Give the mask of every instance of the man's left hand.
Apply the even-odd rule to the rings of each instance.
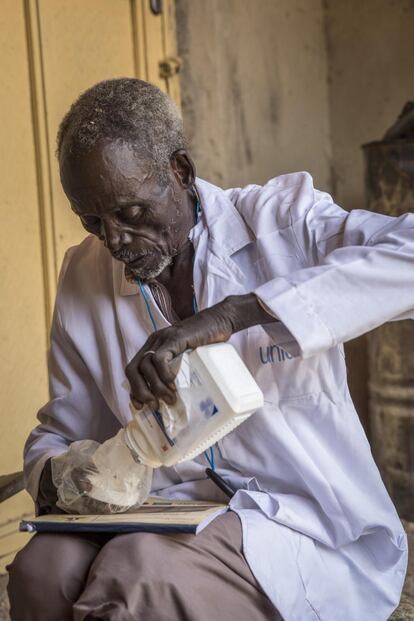
[[[227,341],[232,334],[253,325],[275,321],[259,304],[254,293],[240,296],[230,296],[221,302],[194,315],[178,322],[169,327],[154,332],[148,339],[143,347],[130,362],[126,368],[126,374],[131,387],[131,401],[139,409],[146,403],[153,409],[158,409],[160,399],[169,404],[175,403],[176,398],[174,381],[178,370],[178,365],[173,365],[173,360],[185,351],[194,349],[199,346]]]

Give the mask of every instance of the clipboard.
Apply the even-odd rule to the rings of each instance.
[[[228,510],[228,505],[207,501],[170,500],[151,496],[142,506],[132,512],[113,514],[80,515],[76,514],[51,514],[35,517],[33,519],[21,521],[19,530],[29,532],[47,532],[66,533],[75,532],[120,533],[141,532],[164,533],[188,533],[197,534],[213,520]]]

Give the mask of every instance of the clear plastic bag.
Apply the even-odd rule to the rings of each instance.
[[[67,452],[51,460],[53,482],[57,490],[58,500],[57,505],[63,510],[70,513],[86,514],[101,513],[118,513],[125,512],[141,505],[147,498],[150,491],[152,479],[152,468],[137,462],[124,440],[124,428],[117,435],[101,444],[91,440],[83,440],[72,443]]]

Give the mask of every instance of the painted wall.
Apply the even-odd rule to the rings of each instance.
[[[414,72],[413,68],[414,46],[414,2],[410,0],[351,0],[343,2],[326,0],[327,45],[329,62],[329,89],[332,141],[332,157],[334,188],[336,199],[348,208],[365,208],[363,177],[363,160],[360,145],[373,140],[381,139],[386,130],[395,120],[407,100],[414,100]]]
[[[279,174],[306,169],[314,175],[316,185],[326,190],[330,185],[330,149],[328,91],[322,0],[225,0],[177,0],[177,28],[179,52],[184,61],[181,83],[183,115],[199,175],[220,185],[229,186],[259,183]]]

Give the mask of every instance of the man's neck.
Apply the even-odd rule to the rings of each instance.
[[[156,281],[165,287],[170,295],[172,302],[172,306],[176,314],[182,319],[189,316],[193,313],[193,246],[189,240],[180,253],[175,256],[173,262],[157,277]]]

